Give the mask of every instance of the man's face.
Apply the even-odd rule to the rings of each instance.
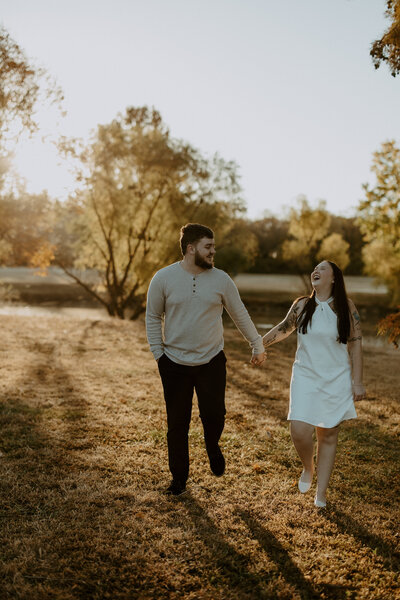
[[[215,240],[213,239],[204,237],[200,241],[196,242],[193,246],[195,250],[195,264],[199,267],[205,269],[209,269],[213,268],[214,264],[214,256],[216,252],[215,247]]]

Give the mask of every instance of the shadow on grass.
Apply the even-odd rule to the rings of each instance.
[[[374,496],[389,504],[398,505],[400,492],[398,473],[398,466],[400,462],[400,445],[397,437],[374,423],[361,418],[341,428],[338,448],[340,452],[344,452],[352,457],[345,467],[351,471],[347,473],[344,467],[343,471],[351,480],[355,495],[360,497],[360,501],[368,501],[369,497]],[[383,465],[385,466],[384,471],[379,468]],[[381,495],[384,488],[385,494]]]
[[[272,398],[269,390],[264,391],[262,388],[243,372],[237,373],[236,374],[232,369],[228,374],[229,383],[239,391],[247,396],[248,403],[255,412],[265,412],[267,409],[268,414],[276,420],[280,425],[287,424],[286,417],[288,401],[274,398]]]
[[[353,588],[349,586],[329,585],[330,584],[319,585],[318,589],[306,580],[302,572],[296,565],[291,558],[288,552],[278,540],[265,526],[260,524],[248,510],[237,509],[236,513],[246,524],[252,536],[258,541],[260,545],[273,562],[277,565],[278,570],[287,583],[292,586],[303,600],[318,598],[323,598],[342,599],[348,598]]]
[[[196,531],[195,535],[201,540],[210,551],[210,560],[211,564],[208,573],[210,577],[210,583],[218,588],[221,585],[228,589],[235,590],[241,598],[255,599],[267,597],[263,578],[249,571],[250,558],[239,552],[228,542],[224,538],[217,525],[210,517],[207,512],[195,499],[189,492],[185,497],[185,505],[187,509],[187,513],[194,525]]]
[[[293,561],[289,553],[271,532],[259,524],[249,512],[241,509],[236,509],[236,515],[241,518],[248,528],[253,538],[257,539],[261,547],[268,557],[277,567],[269,572],[253,573],[250,569],[251,558],[235,549],[233,545],[229,543],[219,529],[217,523],[211,519],[207,511],[188,493],[184,499],[188,514],[196,529],[196,534],[211,552],[212,562],[209,573],[212,577],[214,572],[218,574],[211,580],[212,584],[221,585],[230,590],[235,590],[237,597],[252,599],[272,598],[276,592],[276,583],[281,576],[292,589],[295,595],[303,600],[323,598],[339,599],[348,597],[349,587],[322,585],[319,590],[313,587]]]
[[[382,557],[385,569],[396,572],[400,572],[400,553],[395,546],[384,540],[379,536],[373,533],[358,521],[348,514],[333,508],[326,512],[326,518],[336,525],[341,532],[347,535],[351,535],[365,546],[367,546]],[[362,514],[359,516],[362,518]]]
[[[55,354],[54,344],[35,342],[30,349],[36,354],[33,360],[25,370],[24,376],[17,380],[11,388],[3,392],[0,397],[0,423],[2,436],[1,445],[4,452],[13,461],[20,472],[26,471],[30,478],[36,468],[43,479],[45,465],[51,468],[46,474],[49,481],[57,473],[61,474],[64,463],[67,471],[71,468],[68,459],[69,450],[82,449],[82,439],[87,435],[90,428],[87,410],[89,403],[78,389],[70,373],[61,366]],[[51,418],[62,424],[55,435],[47,423],[50,411]]]
[[[36,541],[25,531],[36,529],[46,532],[47,540],[52,539],[53,533],[46,528],[46,523],[52,523],[58,513],[62,521],[69,510],[65,505],[63,484],[64,478],[73,476],[77,469],[69,451],[79,447],[81,438],[88,432],[87,402],[76,388],[71,375],[58,363],[53,343],[35,342],[30,349],[34,354],[33,361],[22,370],[25,374],[0,394],[0,423],[1,439],[0,444],[3,455],[0,487],[1,517],[11,524],[2,532],[0,553],[3,563],[9,562],[9,569],[3,579],[2,597],[14,597],[31,593],[32,587],[22,585],[22,580],[29,582],[57,582],[63,590],[73,581],[58,574],[57,578],[51,578],[55,565],[51,567],[36,554]],[[25,544],[30,547],[29,558],[27,562],[20,558],[18,563],[18,551],[14,548],[13,541],[21,536],[26,538]],[[49,427],[48,418],[49,412],[56,412],[55,420],[63,426],[55,432]]]
[[[295,353],[295,339],[285,340],[279,345],[273,349],[274,355],[272,359],[268,357],[263,367],[253,367],[249,365],[243,369],[243,362],[247,363],[250,357],[245,355],[243,351],[243,344],[235,340],[230,336],[227,342],[227,352],[229,357],[227,365],[228,369],[227,376],[229,385],[245,396],[248,406],[256,412],[267,413],[281,425],[285,425],[289,400],[289,389],[292,365]],[[240,362],[236,369],[231,360]],[[271,383],[271,372],[275,374]]]

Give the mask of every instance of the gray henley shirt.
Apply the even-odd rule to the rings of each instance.
[[[179,364],[191,366],[206,364],[224,348],[222,315],[224,306],[239,330],[249,343],[254,355],[264,352],[262,338],[258,333],[240,297],[236,286],[227,273],[214,267],[195,275],[187,272],[178,261],[158,271],[152,279],[148,290],[146,316],[146,331],[151,350],[156,360],[164,353],[173,361]]]

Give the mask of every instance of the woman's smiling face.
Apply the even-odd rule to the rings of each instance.
[[[316,289],[329,286],[333,284],[333,270],[331,266],[328,261],[323,261],[316,266],[311,274],[311,282],[312,286]]]

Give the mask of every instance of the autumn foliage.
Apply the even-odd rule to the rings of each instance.
[[[388,342],[393,343],[396,348],[400,347],[399,346],[400,334],[400,306],[398,306],[398,311],[389,315],[379,322],[378,327],[378,334],[388,336]]]
[[[370,54],[372,58],[375,68],[379,68],[381,62],[385,62],[388,66],[393,77],[400,73],[400,0],[387,0],[386,4],[387,6],[385,14],[387,18],[391,21],[390,25],[381,38],[374,41],[371,48]]]

